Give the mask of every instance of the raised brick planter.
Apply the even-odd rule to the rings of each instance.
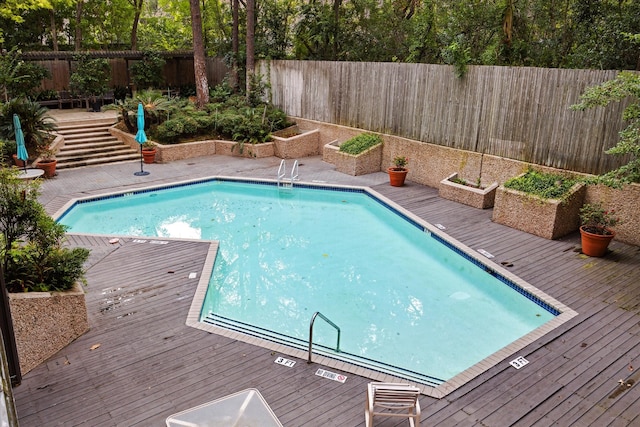
[[[295,126],[275,133],[271,136],[274,144],[274,156],[284,159],[296,159],[306,157],[315,156],[320,154],[320,131],[316,129],[308,131],[301,131]]]
[[[363,175],[381,171],[382,154],[383,144],[379,144],[357,155],[348,154],[339,151],[339,147],[337,141],[325,145],[323,151],[323,160],[336,166],[337,171],[354,176]]]
[[[584,184],[578,183],[572,187],[567,197],[563,200],[553,199],[545,199],[526,193],[506,188],[502,185],[497,188],[492,219],[495,222],[548,239],[556,239],[577,230],[580,224],[579,211],[582,205],[586,191]]]
[[[83,334],[89,329],[85,299],[85,293],[79,283],[73,289],[63,292],[43,292],[9,293],[9,300],[21,372],[25,374],[46,360]]]
[[[496,182],[485,188],[478,188],[453,182],[452,180],[458,177],[458,173],[454,173],[441,181],[439,187],[439,196],[443,198],[480,209],[486,209],[494,206],[495,194],[499,184]]]

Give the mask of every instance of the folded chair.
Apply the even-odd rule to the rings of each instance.
[[[367,398],[365,413],[365,417],[366,427],[373,427],[373,416],[400,417],[404,417],[408,418],[411,426],[415,427],[420,425],[420,417],[421,413],[418,399],[420,392],[418,388],[407,384],[389,383],[368,383]]]

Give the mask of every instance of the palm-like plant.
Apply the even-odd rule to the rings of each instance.
[[[177,101],[168,99],[162,95],[161,91],[153,90],[138,91],[133,98],[127,98],[124,100],[118,100],[114,103],[103,107],[103,110],[114,110],[118,112],[120,118],[131,133],[135,133],[137,129],[135,122],[135,116],[137,113],[137,108],[139,103],[143,104],[145,115],[145,131],[152,124],[157,124],[163,121],[163,113],[167,113],[173,110]]]
[[[52,117],[48,115],[49,110],[45,107],[40,106],[38,103],[24,98],[14,98],[0,107],[0,137],[5,139],[10,140],[15,138],[15,131],[13,123],[13,113],[19,116],[25,139],[25,144],[28,150],[35,150],[39,147],[45,146],[50,138],[50,132],[57,130],[57,125]]]
[[[123,100],[116,99],[114,103],[103,106],[102,109],[104,111],[110,110],[117,111],[118,115],[118,119],[122,121],[125,125],[130,133],[135,133],[136,129],[130,119],[129,113],[135,110],[131,107],[132,103],[131,98],[127,98]]]
[[[153,90],[138,91],[133,99],[134,106],[137,108],[138,103],[142,103],[145,111],[145,122],[146,124],[148,119],[150,123],[157,123],[161,113],[169,111],[172,107],[172,101],[162,95],[161,91]]]

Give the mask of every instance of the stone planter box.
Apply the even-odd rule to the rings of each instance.
[[[494,206],[495,194],[499,184],[496,182],[485,188],[478,188],[453,182],[452,180],[457,178],[458,174],[454,173],[441,181],[439,187],[439,196],[443,198],[480,209],[486,209]]]
[[[274,143],[270,142],[261,144],[253,144],[245,143],[242,155],[237,148],[232,149],[236,142],[232,141],[218,140],[204,140],[185,143],[175,144],[156,144],[157,149],[156,158],[156,163],[167,163],[173,161],[217,154],[223,155],[249,157],[260,158],[274,156]],[[110,133],[134,149],[139,150],[139,144],[135,140],[135,136],[112,127]]]
[[[25,374],[52,356],[83,334],[89,329],[84,290],[79,283],[73,289],[63,292],[43,292],[9,293],[9,300],[21,372]]]
[[[300,131],[296,125],[292,127],[276,132],[271,136],[274,144],[274,152],[275,156],[284,159],[295,159],[305,157],[315,156],[320,154],[320,131],[316,129],[308,131]]]
[[[586,191],[584,184],[578,183],[571,188],[567,197],[563,200],[553,199],[544,199],[527,193],[505,188],[502,184],[496,191],[492,221],[548,239],[556,239],[577,230],[580,224],[579,211],[582,205]]]
[[[382,150],[383,144],[376,145],[363,152],[358,155],[353,155],[345,153],[339,151],[339,146],[337,141],[325,145],[323,151],[323,160],[336,166],[336,170],[342,173],[354,176],[363,175],[376,172],[380,172],[382,159]]]

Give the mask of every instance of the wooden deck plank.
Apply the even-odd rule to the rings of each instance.
[[[87,296],[91,330],[39,367],[28,373],[14,391],[21,427],[48,425],[52,419],[64,421],[64,426],[161,426],[168,415],[249,387],[258,388],[285,426],[362,426],[365,392],[369,379],[350,374],[345,385],[313,375],[319,364],[308,365],[300,359],[292,369],[275,364],[276,352],[185,326],[185,319],[198,279],[187,279],[190,272],[200,273],[208,246],[207,242],[173,241],[166,245],[134,243],[131,238],[121,238],[117,244],[110,244],[108,236],[70,236],[70,245],[83,245],[92,248]],[[533,342],[520,351],[531,363],[519,371],[508,365],[509,357],[441,400],[421,396],[423,425],[443,426],[506,425],[600,425],[631,426],[637,421],[638,389],[636,385],[612,399],[612,386],[631,364],[640,366],[638,341],[640,264],[639,249],[613,241],[612,252],[602,259],[585,258],[573,251],[580,238],[573,234],[559,241],[549,241],[491,222],[491,210],[479,210],[438,198],[437,190],[412,183],[400,189],[382,183],[371,187],[431,224],[442,223],[447,233],[475,250],[482,248],[497,256],[492,261],[514,263],[508,270],[579,312],[577,317]],[[212,175],[212,169],[221,174],[274,178],[276,166],[260,159],[213,158],[189,160],[189,168],[153,164],[151,178],[158,182]],[[107,190],[141,186],[125,166],[111,166],[106,176],[115,176],[123,169],[127,174],[99,182],[89,176],[90,171],[68,171],[46,184],[59,192],[48,198],[47,210],[51,213],[65,204],[71,194],[95,194]],[[326,164],[306,158],[304,172],[317,171],[318,180],[330,177],[338,183],[352,183],[360,179],[329,171]],[[66,174],[74,175],[73,193],[65,194],[61,187]],[[399,426],[407,424],[400,420],[381,418],[375,426]],[[102,344],[95,350],[89,350],[96,343]]]
[[[600,372],[608,369],[608,366],[616,361],[616,354],[613,354],[611,358],[602,358],[612,347],[621,344],[625,344],[626,335],[620,335],[617,340],[612,341],[611,346],[603,349],[596,353],[594,358],[588,360],[591,365],[591,369],[587,369],[577,375],[571,375],[571,382],[566,382],[567,388],[563,394],[566,398],[560,401],[554,400],[554,405],[549,408],[545,416],[556,418],[563,421],[566,425],[570,425],[576,421],[576,415],[581,415],[586,412],[583,408],[587,401],[594,405],[601,400],[602,396],[610,394],[611,386],[606,386],[606,382],[610,380],[606,374]],[[599,382],[599,386],[592,390],[592,382],[596,377]],[[617,354],[627,351],[628,347],[619,347]],[[598,372],[598,375],[594,375],[594,371]],[[543,407],[538,409],[543,412]],[[595,398],[593,393],[596,393]]]

